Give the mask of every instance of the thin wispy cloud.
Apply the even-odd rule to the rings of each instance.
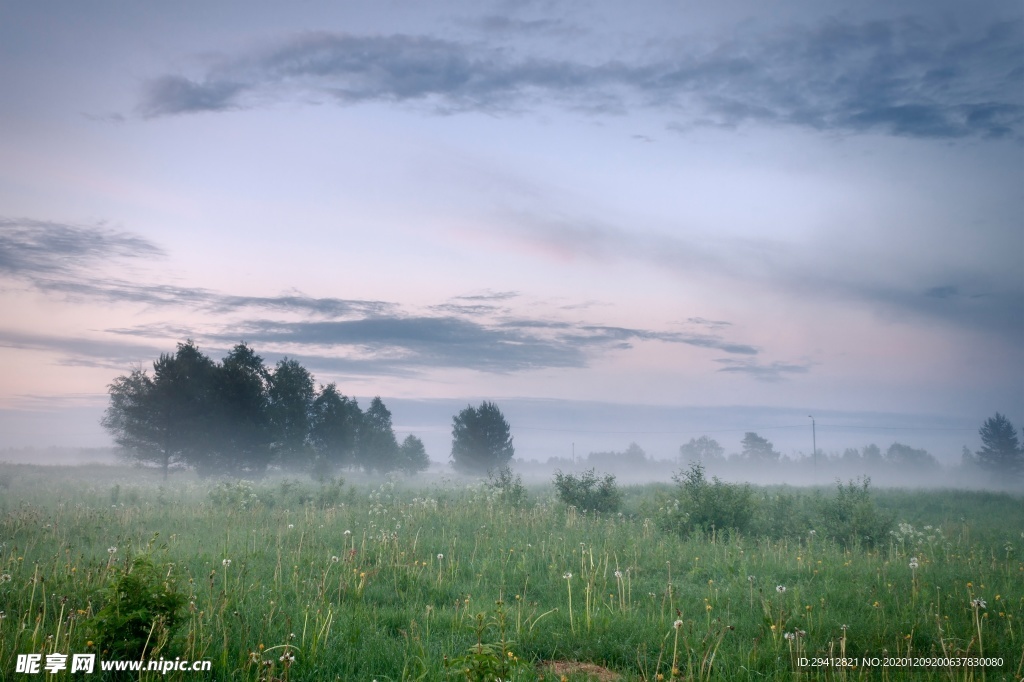
[[[683,131],[700,126],[736,127],[750,122],[846,133],[874,132],[896,136],[939,139],[1020,136],[1024,122],[1024,21],[998,21],[971,35],[940,23],[910,19],[856,23],[832,19],[811,27],[793,27],[758,36],[722,37],[697,50],[684,43],[658,45],[646,60],[551,58],[426,35],[363,35],[311,31],[279,40],[274,44],[219,59],[195,77],[167,73],[148,81],[138,107],[143,116],[150,117],[251,108],[283,101],[329,101],[346,106],[367,102],[425,105],[437,113],[480,111],[494,113],[528,111],[542,102],[597,114],[644,110],[661,112],[669,128]],[[479,22],[482,32],[521,30],[521,21],[483,17]]]

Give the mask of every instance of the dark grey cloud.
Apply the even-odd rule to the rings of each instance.
[[[875,132],[897,136],[939,138],[1020,136],[1024,121],[1024,20],[995,21],[974,34],[930,18],[860,23],[830,20],[811,27],[794,27],[765,34],[726,37],[696,49],[693,42],[648,47],[645,60],[602,59],[591,61],[522,55],[512,49],[418,35],[359,35],[319,32],[297,35],[265,48],[221,59],[194,80],[180,75],[162,75],[148,83],[138,108],[148,117],[252,107],[283,99],[328,99],[347,106],[365,101],[425,104],[439,112],[524,110],[546,101],[589,112],[623,112],[637,107],[664,112],[670,127],[682,131],[697,126],[736,126],[749,122],[795,126],[844,133]],[[491,18],[488,30],[529,30],[521,21]]]
[[[150,362],[167,350],[147,344],[127,342],[119,340],[79,337],[65,337],[42,334],[36,334],[0,329],[0,347],[52,352],[59,356],[58,364],[73,366],[84,366],[123,369],[131,365]]]
[[[376,363],[383,359],[395,367],[448,368],[456,367],[494,372],[510,372],[551,367],[582,367],[586,365],[586,356],[580,347],[559,339],[547,339],[518,330],[492,327],[471,320],[450,317],[385,317],[343,321],[299,322],[285,323],[267,320],[254,320],[238,325],[229,333],[212,334],[212,338],[223,341],[236,339],[240,336],[253,343],[284,344],[338,348],[360,351]]]
[[[715,360],[722,366],[717,372],[748,375],[760,381],[775,382],[784,380],[787,375],[808,373],[811,367],[811,363],[795,363],[775,362],[763,364],[753,360],[724,358]]]
[[[631,348],[630,341],[636,340],[645,341],[658,341],[683,344],[704,348],[715,349],[730,353],[745,355],[757,355],[759,350],[751,345],[728,342],[714,335],[692,334],[677,332],[664,332],[605,326],[580,326],[579,330],[586,333],[569,337],[575,342],[583,344],[606,344],[612,342],[619,348]]]
[[[114,259],[134,258],[149,259],[161,257],[165,254],[158,246],[141,237],[124,232],[110,229],[102,225],[94,226],[26,219],[0,218],[0,276],[26,278],[59,277],[92,265]]]

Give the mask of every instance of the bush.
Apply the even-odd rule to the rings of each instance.
[[[870,478],[865,477],[855,481],[851,480],[845,485],[837,479],[837,497],[823,500],[821,504],[821,515],[824,533],[828,537],[847,545],[862,543],[866,545],[873,545],[889,537],[893,524],[893,519],[885,515],[877,508],[869,492]]]
[[[555,473],[554,484],[557,490],[559,499],[564,503],[582,510],[587,510],[601,512],[617,512],[621,508],[622,500],[622,495],[617,486],[614,475],[606,474],[602,480],[596,475],[594,469],[590,469],[577,476],[570,474],[563,474],[560,470]]]
[[[750,528],[754,513],[754,498],[749,486],[726,483],[714,476],[709,484],[706,478],[704,466],[698,462],[691,462],[688,470],[679,472],[672,477],[678,487],[679,496],[667,509],[666,524],[669,528],[685,536],[695,531],[710,532],[729,530],[745,532]]]
[[[521,476],[513,474],[507,465],[495,471],[489,471],[486,486],[496,492],[501,501],[513,507],[521,507],[525,506],[527,495]]]
[[[151,658],[163,650],[170,638],[177,623],[177,613],[186,602],[186,597],[177,591],[175,583],[164,580],[165,571],[158,571],[150,559],[144,555],[134,559],[129,569],[116,571],[109,585],[102,593],[105,603],[91,620],[88,627],[94,635],[99,650],[106,653],[105,658],[140,660],[146,653]]]

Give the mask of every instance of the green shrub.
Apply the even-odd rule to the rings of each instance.
[[[527,498],[526,489],[522,482],[521,476],[513,474],[507,465],[495,471],[489,471],[486,486],[496,493],[501,501],[513,507],[519,508],[525,506]]]
[[[869,490],[870,478],[864,477],[844,484],[837,478],[837,493],[835,497],[822,500],[820,513],[822,524],[822,529],[826,536],[846,545],[861,543],[867,545],[874,545],[888,538],[893,525],[893,519],[880,511],[874,503]]]
[[[164,578],[166,571],[158,571],[147,556],[137,556],[128,569],[115,569],[110,584],[101,593],[104,604],[88,624],[100,651],[106,652],[105,658],[138,660],[147,654],[152,658],[165,648],[177,624],[177,613],[186,602],[186,597],[178,591],[174,583]]]
[[[617,486],[615,476],[610,474],[605,475],[603,479],[598,477],[593,469],[589,469],[578,476],[571,474],[563,474],[560,470],[555,473],[554,483],[560,500],[564,503],[582,510],[587,510],[601,512],[617,512],[621,508],[622,500],[622,495]]]
[[[678,472],[672,477],[678,487],[678,497],[666,506],[665,525],[684,536],[696,531],[709,533],[728,530],[746,532],[750,527],[754,512],[754,498],[749,486],[725,483],[716,477],[709,483],[705,476],[704,466],[698,462],[691,462],[688,470]]]

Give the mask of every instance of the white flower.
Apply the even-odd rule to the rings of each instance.
[[[112,555],[115,554],[118,550],[119,549],[115,546],[110,546],[107,551],[109,552],[107,553]]]
[[[979,608],[984,609],[987,607],[985,600],[980,598],[976,598],[971,601],[971,606],[975,608]]]
[[[678,630],[683,625],[683,621],[680,619],[676,619],[673,624],[673,628]]]
[[[9,574],[5,573],[1,575],[0,576],[0,583],[4,583],[9,582],[12,580],[12,576]]]
[[[776,586],[776,589],[777,593],[783,593],[787,590],[785,586],[780,584]]]
[[[351,530],[345,530],[343,534],[345,536],[350,536],[351,534]]]
[[[812,529],[809,531],[809,535],[813,537],[814,536],[816,535],[816,530]]]
[[[225,567],[229,567],[231,564],[231,560],[229,559],[223,559],[221,564]]]
[[[333,555],[330,560],[333,563],[338,563],[340,560],[339,556]]]
[[[438,553],[437,556],[437,560],[440,561],[444,559],[444,557],[443,553]]]
[[[747,578],[748,582],[753,583],[755,580],[755,576],[753,575],[748,575]]]
[[[916,557],[912,557],[909,562],[909,567],[912,569],[917,569],[919,566],[918,560]]]
[[[614,571],[614,575],[616,579],[620,579],[623,577],[623,573],[619,570]]]
[[[566,572],[563,576],[564,579],[569,580],[572,578],[572,573],[570,572]]]
[[[784,638],[787,640],[792,640],[796,637],[794,633],[787,632],[785,633],[784,634]]]
[[[289,529],[293,529],[294,528],[294,524],[288,524],[287,528]]]

